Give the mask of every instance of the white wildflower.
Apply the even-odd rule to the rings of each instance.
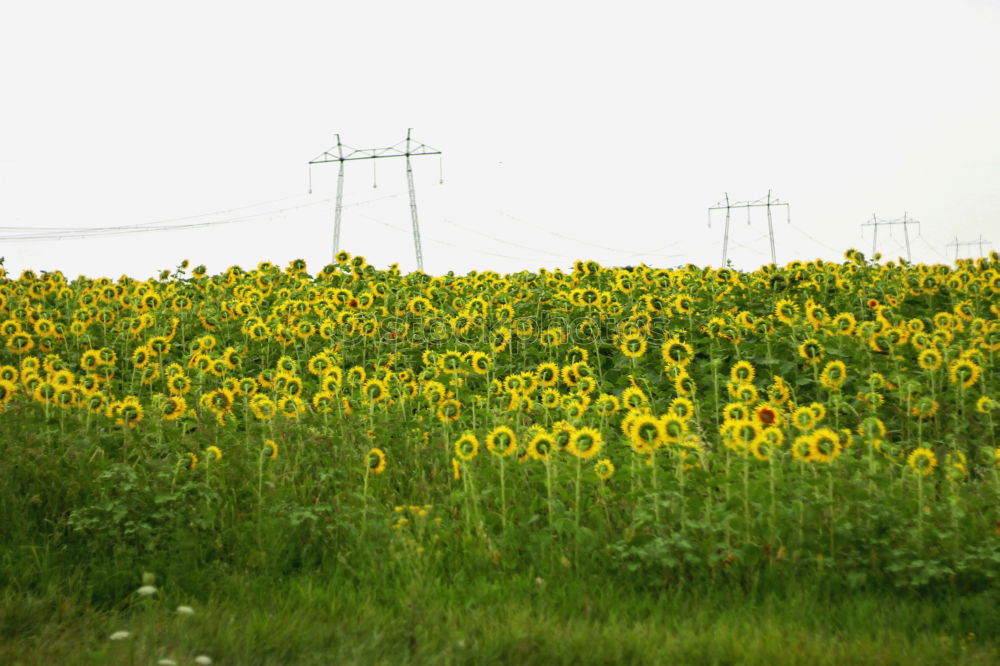
[[[184,605],[177,606],[176,612],[181,615],[193,615],[195,611],[192,607]]]
[[[110,636],[110,640],[114,641],[118,641],[126,639],[130,637],[130,632],[122,630],[114,632]]]
[[[211,658],[206,655],[199,655],[195,657],[194,661],[198,664],[202,666],[209,666],[213,663]]]
[[[137,589],[137,593],[142,596],[151,596],[157,592],[157,588],[152,585],[144,585]]]

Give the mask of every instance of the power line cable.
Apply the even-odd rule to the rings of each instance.
[[[842,250],[836,249],[830,246],[824,242],[814,237],[803,230],[798,228],[796,225],[788,225],[795,231],[806,238],[830,251],[838,254],[842,252]]]
[[[321,199],[299,205],[264,211],[235,218],[188,224],[162,224],[158,226],[150,226],[157,223],[147,223],[106,227],[48,227],[44,228],[22,227],[0,227],[0,230],[9,229],[24,230],[24,233],[0,236],[0,241],[37,241],[119,236],[140,233],[191,229],[225,225],[242,222],[252,221],[256,219],[331,203],[332,199]],[[402,197],[402,192],[354,202],[342,206],[349,208],[357,207],[384,200]],[[207,213],[183,218],[174,218],[168,222],[206,217],[217,213]],[[263,204],[256,204],[230,210],[247,210]],[[300,195],[297,195],[264,203],[293,199]],[[40,233],[30,233],[30,231],[40,231]]]
[[[497,209],[496,212],[510,219],[525,225],[542,231],[556,237],[603,250],[627,255],[628,256],[635,256],[634,251],[617,248],[613,248],[583,240],[553,231],[514,216],[504,211]]]
[[[156,232],[184,230],[228,225],[253,221],[263,217],[271,217],[288,212],[330,203],[329,199],[314,202],[261,213],[223,220],[218,220],[206,222],[153,227],[146,227],[138,228],[134,226],[116,227],[107,227],[93,233],[81,232],[55,232],[33,235],[27,234],[7,236],[0,236],[0,241],[7,242],[24,242],[75,239],[100,238]]]
[[[458,245],[450,242],[441,240],[421,234],[421,237],[435,243],[468,252],[473,252],[486,255],[518,261],[535,261],[535,260],[522,257],[516,257]],[[410,234],[410,231],[400,227],[391,224],[367,214],[359,213],[360,216],[393,230],[406,234]]]
[[[743,248],[757,255],[767,257],[767,254],[740,242],[730,239],[733,244]],[[764,234],[748,242],[751,243],[755,243],[759,241],[769,237],[769,234]]]
[[[97,231],[109,229],[128,229],[162,225],[213,216],[227,214],[282,202],[306,196],[298,194],[239,207],[204,213],[143,223],[106,227],[39,227],[17,226],[0,226],[0,231],[13,231],[36,232],[42,231],[65,232],[78,232]]]
[[[918,238],[939,257],[946,262],[949,261],[946,256],[942,253],[934,246],[922,236],[922,233],[918,233]]]
[[[551,256],[562,259],[566,259],[567,255],[558,254],[523,245],[502,239],[471,228],[466,227],[447,219],[442,218],[441,221],[451,226],[468,232],[473,233],[493,241],[519,248]]]

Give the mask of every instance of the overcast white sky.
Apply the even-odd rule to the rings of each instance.
[[[336,164],[313,169],[314,193],[308,196],[307,161],[333,145],[336,132],[349,147],[392,146],[412,127],[416,139],[444,152],[442,185],[436,156],[413,159],[426,271],[567,267],[575,258],[593,258],[607,265],[721,263],[722,215],[707,227],[707,209],[727,193],[737,201],[773,194],[791,204],[791,225],[775,214],[777,259],[838,258],[847,246],[871,251],[871,235],[859,227],[869,217],[919,219],[910,236],[914,261],[940,261],[950,240],[984,237],[1000,245],[1000,0],[788,2],[272,2],[7,2],[0,11],[0,227],[86,227],[145,223],[282,201],[196,219],[195,223],[297,207],[220,227],[99,239],[14,242],[0,229],[0,252],[9,268],[146,277],[186,257],[213,270],[303,257],[314,272],[330,261]],[[347,163],[342,246],[381,267],[397,260],[405,271],[415,266],[403,159],[378,160],[377,189],[372,189],[372,161]],[[769,260],[766,218],[758,209],[748,227],[744,213],[735,214],[729,255],[737,266],[752,268]],[[902,233],[880,230],[879,249],[892,258],[904,253]]]

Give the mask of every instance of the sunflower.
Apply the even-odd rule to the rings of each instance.
[[[676,397],[670,404],[668,408],[668,412],[684,420],[690,420],[694,415],[694,403],[686,397]]]
[[[785,440],[785,435],[783,430],[775,426],[768,426],[763,429],[761,433],[761,438],[771,450],[777,448],[783,445]]]
[[[349,386],[362,387],[367,379],[367,372],[362,366],[352,366],[347,372],[344,380]]]
[[[911,408],[911,414],[915,417],[921,419],[929,419],[935,416],[939,407],[939,403],[928,396],[924,396],[917,399]]]
[[[563,410],[567,418],[571,420],[576,420],[581,419],[586,410],[587,405],[571,396],[565,396],[563,402]]]
[[[48,380],[58,387],[63,387],[72,386],[75,382],[75,376],[69,371],[64,369],[49,373]]]
[[[745,384],[749,384],[753,382],[755,377],[755,370],[752,364],[742,359],[732,366],[730,374],[732,384],[736,385]]]
[[[941,366],[942,360],[942,355],[936,348],[929,348],[921,351],[918,356],[917,361],[919,367],[925,371],[935,371]]]
[[[501,327],[493,332],[491,343],[491,348],[494,353],[500,353],[508,348],[511,338],[511,331],[509,327]]]
[[[212,460],[216,461],[221,459],[222,455],[221,449],[215,445],[211,445],[205,449],[206,454],[210,454]]]
[[[160,406],[161,413],[164,420],[169,421],[177,420],[183,416],[186,411],[187,407],[185,399],[179,396],[171,396],[164,399]]]
[[[5,379],[0,379],[0,408],[10,402],[17,391],[15,383]]]
[[[657,417],[647,412],[642,412],[630,419],[628,436],[633,450],[638,453],[646,453],[655,448],[659,448],[666,440],[663,424]]]
[[[811,460],[823,463],[830,463],[840,455],[843,447],[839,433],[829,428],[824,427],[813,432],[810,436],[810,442],[809,447]]]
[[[907,458],[907,465],[916,472],[924,476],[931,474],[937,466],[938,462],[936,455],[929,449],[922,447],[918,447],[911,452]]]
[[[674,297],[672,305],[677,312],[681,314],[692,314],[694,311],[694,300],[687,294],[679,294]]]
[[[389,391],[385,382],[379,379],[373,378],[367,380],[362,387],[362,392],[366,400],[370,404],[376,404],[381,403],[387,400],[389,396]]]
[[[823,324],[827,319],[828,315],[824,307],[811,301],[806,304],[806,318],[817,331]]]
[[[262,455],[266,455],[267,458],[272,460],[277,458],[279,454],[279,445],[269,438],[263,442]]]
[[[540,402],[545,409],[553,409],[558,407],[561,403],[561,399],[562,397],[558,390],[550,388],[545,388],[542,393]]]
[[[615,473],[615,466],[609,459],[605,458],[600,460],[595,463],[594,468],[595,475],[602,480],[606,481]]]
[[[532,460],[545,461],[549,460],[553,452],[559,448],[555,438],[549,433],[539,429],[531,437],[527,445],[526,455]]]
[[[758,392],[755,386],[751,384],[729,384],[727,388],[730,394],[738,401],[748,404],[752,404],[758,401]]]
[[[823,387],[835,392],[840,390],[840,388],[846,380],[847,376],[845,363],[839,360],[835,360],[827,363],[820,375],[820,382]]]
[[[745,403],[739,402],[738,401],[729,403],[724,407],[722,412],[723,420],[727,422],[734,421],[740,421],[749,419],[750,417],[749,409]]]
[[[761,403],[754,408],[752,415],[753,419],[765,427],[777,426],[781,426],[783,422],[781,411],[771,404],[765,403]]]
[[[19,331],[9,336],[6,344],[6,348],[13,353],[18,354],[27,354],[34,348],[35,343],[31,335],[27,333]]]
[[[668,443],[676,443],[681,441],[688,431],[688,420],[669,412],[659,418],[664,439]]]
[[[130,428],[135,426],[143,420],[144,411],[142,406],[137,397],[133,396],[128,396],[118,403],[114,411],[117,425],[123,425]]]
[[[507,426],[497,426],[488,433],[485,438],[485,447],[493,454],[500,457],[506,457],[512,455],[517,449],[517,439],[513,430]]]
[[[568,422],[562,420],[554,423],[551,428],[551,436],[554,443],[554,450],[566,450],[569,444],[571,438],[576,429],[573,425]]]
[[[798,355],[809,364],[818,364],[822,359],[824,352],[823,346],[815,338],[809,338],[802,342],[798,347]]]
[[[674,379],[674,388],[681,397],[694,398],[697,392],[697,385],[694,379],[686,373],[679,375]]]
[[[754,458],[760,461],[765,462],[769,460],[769,454],[771,446],[767,439],[763,436],[762,432],[762,436],[755,438],[751,443],[749,449]]]
[[[767,390],[767,396],[770,401],[777,405],[784,405],[791,397],[791,391],[784,379],[779,376],[775,375],[772,378],[772,384]]]
[[[311,374],[318,376],[321,376],[328,372],[332,365],[329,358],[324,352],[320,352],[311,357],[307,363],[307,371]]]
[[[791,421],[793,426],[801,432],[807,432],[813,429],[819,421],[814,411],[809,406],[803,406],[795,409],[792,414]]]
[[[261,394],[255,394],[250,401],[250,407],[255,417],[259,420],[268,420],[273,419],[277,412],[277,408],[274,402],[268,396]]]
[[[574,430],[566,447],[569,452],[583,460],[587,460],[595,456],[600,452],[603,442],[600,432],[593,428],[587,426]]]
[[[987,396],[981,396],[976,403],[976,410],[981,413],[988,414],[993,410],[998,408],[998,402]]]
[[[479,441],[472,432],[466,430],[454,443],[454,447],[455,455],[461,460],[467,462],[475,458],[479,450]]]
[[[315,412],[322,414],[326,414],[332,412],[334,407],[336,404],[336,397],[334,394],[327,391],[319,391],[313,395],[310,401]]]
[[[949,365],[948,370],[949,380],[953,383],[960,383],[963,388],[971,388],[978,380],[982,372],[982,368],[969,358],[960,358],[952,361]]]
[[[379,448],[376,447],[371,449],[366,456],[368,473],[375,474],[380,474],[384,472],[386,467],[386,457],[384,452]]]
[[[694,352],[692,346],[685,342],[678,340],[671,340],[664,343],[661,349],[661,354],[665,363],[669,365],[676,365],[681,367],[685,367],[693,360]]]
[[[763,429],[755,421],[749,420],[728,421],[723,429],[723,433],[727,446],[741,455],[751,448],[755,441],[762,437],[762,433]]]
[[[462,353],[454,350],[449,350],[438,356],[436,363],[437,367],[444,373],[458,373],[463,369],[464,361]]]
[[[859,424],[856,430],[859,436],[863,437],[867,441],[871,442],[886,437],[886,428],[883,422],[879,419],[875,417],[867,417]]]
[[[457,421],[461,413],[461,404],[457,399],[446,399],[440,402],[437,409],[437,416],[440,421],[444,423]]]
[[[628,335],[622,337],[618,345],[620,350],[627,358],[636,359],[641,357],[646,352],[647,344],[645,337],[638,335]]]
[[[234,402],[234,397],[232,393],[225,389],[216,389],[202,396],[202,400],[208,408],[217,414],[223,414],[231,412]]]
[[[794,323],[794,319],[796,315],[797,307],[793,301],[786,299],[780,299],[775,303],[774,313],[776,318],[783,323],[790,325]]]
[[[104,380],[95,374],[91,373],[79,378],[76,385],[85,396],[100,390],[102,383]]]
[[[81,404],[90,412],[94,414],[101,414],[105,413],[109,405],[109,399],[106,394],[99,391],[88,394]]]
[[[190,378],[184,374],[178,374],[170,377],[167,381],[167,385],[169,392],[173,395],[182,395],[188,393],[192,383]]]
[[[79,362],[81,368],[85,371],[90,372],[94,371],[102,362],[99,351],[94,349],[90,349],[82,353]]]
[[[630,386],[623,391],[621,399],[621,405],[627,409],[632,410],[643,408],[648,406],[649,400],[643,391],[638,386]]]
[[[799,435],[794,441],[791,448],[793,458],[801,462],[812,462],[812,439],[811,435]]]
[[[848,312],[838,314],[831,320],[831,326],[838,335],[849,336],[853,335],[857,324],[856,317]]]
[[[469,353],[468,360],[473,372],[479,375],[484,375],[488,373],[492,366],[492,361],[488,355],[479,351],[473,351]]]
[[[539,337],[539,343],[546,347],[554,347],[563,344],[566,340],[566,335],[562,328],[550,328],[543,331],[542,332]]]

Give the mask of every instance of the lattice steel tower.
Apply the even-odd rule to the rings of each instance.
[[[311,169],[312,165],[334,162],[339,162],[333,241],[333,256],[340,250],[340,238],[344,173],[344,162],[349,161],[397,157],[405,157],[412,226],[417,268],[421,273],[424,269],[411,161],[411,156],[439,155],[442,153],[411,138],[412,128],[407,131],[406,139],[392,146],[386,148],[356,149],[345,146],[341,143],[340,134],[336,134],[336,146],[326,151],[308,163]]]

